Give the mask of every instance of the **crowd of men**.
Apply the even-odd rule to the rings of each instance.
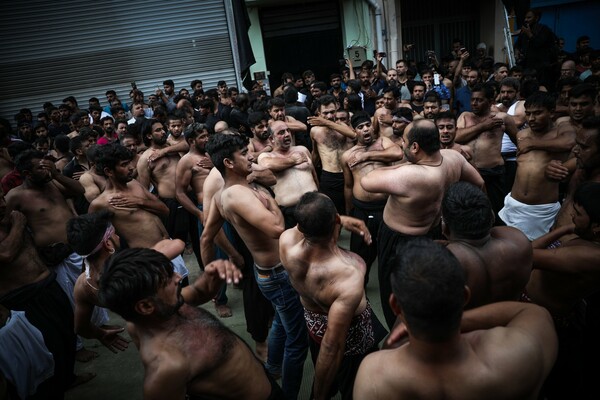
[[[69,95],[58,107],[47,102],[35,118],[28,108],[16,115],[17,131],[4,119],[0,132],[0,393],[17,398],[62,398],[66,390],[93,377],[74,374],[74,361],[87,362],[98,354],[83,347],[81,337],[95,339],[117,354],[130,346],[123,328],[108,324],[107,308],[127,320],[127,333],[137,347],[145,369],[144,399],[195,398],[298,399],[303,380],[313,380],[311,398],[326,399],[340,392],[343,399],[444,398],[582,398],[597,395],[600,278],[600,62],[587,37],[578,38],[576,54],[554,51],[555,39],[536,11],[528,11],[517,44],[520,65],[511,67],[488,56],[483,42],[472,56],[456,38],[450,55],[439,62],[433,53],[424,64],[401,59],[386,68],[381,57],[318,79],[311,71],[284,74],[272,97],[255,81],[247,94],[222,82],[206,91],[200,79],[177,91],[172,79],[147,97],[135,87],[130,92],[131,104],[120,100],[114,90],[106,91],[106,106],[93,96],[84,107]],[[242,286],[247,329],[255,343],[250,346],[199,305],[213,300],[219,318],[232,316],[226,293],[228,283]],[[374,261],[384,321],[379,321],[365,292]],[[181,254],[192,251],[203,273],[193,282]],[[338,246],[341,227],[351,232],[348,250]],[[309,349],[314,366],[314,377],[302,376]]]

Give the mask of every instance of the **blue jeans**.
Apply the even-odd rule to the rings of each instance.
[[[308,348],[308,335],[305,324],[303,307],[300,302],[299,296],[290,283],[287,271],[276,272],[272,271],[259,271],[253,268],[258,286],[263,294],[273,305],[275,309],[275,316],[268,336],[268,359],[265,366],[268,372],[274,375],[282,373],[282,388],[286,399],[297,399],[302,381],[304,364]]]

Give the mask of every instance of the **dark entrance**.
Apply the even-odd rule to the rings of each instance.
[[[267,67],[270,72],[269,83],[273,89],[281,84],[281,75],[285,72],[299,74],[308,69],[314,72],[317,80],[329,83],[329,75],[340,70],[338,61],[343,55],[343,49],[340,18],[339,4],[337,0],[315,2],[304,2],[288,6],[266,7],[260,9],[260,20],[263,36],[264,47]]]

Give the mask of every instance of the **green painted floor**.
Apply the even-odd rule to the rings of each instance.
[[[97,351],[101,356],[87,363],[76,363],[76,373],[92,372],[98,375],[90,382],[67,391],[66,400],[142,400],[143,368],[137,350],[132,342],[125,352],[114,354],[94,340],[84,340],[85,347]],[[253,343],[246,330],[242,300],[242,291],[230,286],[227,291],[230,306],[233,311],[233,317],[221,319],[223,323],[235,332],[253,347]],[[380,321],[384,322],[379,296],[377,282],[377,265],[375,261],[371,271],[367,293],[372,306]],[[304,377],[299,399],[309,399],[314,372],[310,356],[306,360]],[[192,278],[196,278],[200,271],[193,255],[184,257]],[[349,234],[343,230],[340,240],[340,246],[345,248],[349,247]],[[111,319],[109,323],[124,326],[123,319],[111,313]],[[215,313],[213,304],[209,303],[204,305],[206,310]]]

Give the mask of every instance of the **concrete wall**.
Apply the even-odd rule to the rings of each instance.
[[[374,31],[374,25],[372,13],[366,1],[362,0],[341,0],[341,16],[343,41],[344,47],[355,46],[367,46],[367,56],[371,59],[373,50],[376,46],[376,37]]]
[[[250,18],[251,24],[249,31],[249,35],[252,48],[256,61],[256,63],[250,67],[250,73],[252,74],[255,72],[264,71],[268,74],[265,55],[261,29],[259,21],[259,16],[258,7],[248,7],[248,13]],[[253,75],[251,77],[253,80]]]

